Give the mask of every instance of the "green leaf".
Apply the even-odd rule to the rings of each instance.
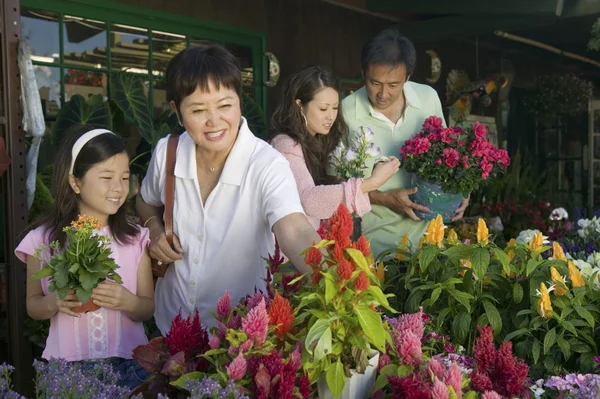
[[[144,139],[151,144],[154,142],[154,129],[147,97],[144,92],[144,86],[143,82],[139,76],[125,72],[111,74],[110,86],[112,99],[122,111],[125,117],[125,123],[136,126]]]
[[[328,355],[332,352],[332,334],[331,329],[329,326],[324,332],[320,338],[315,348],[314,353],[314,359],[316,363]]]
[[[393,364],[389,364],[385,366],[379,371],[379,376],[377,379],[373,392],[377,392],[379,390],[383,389],[387,384],[387,380],[389,376],[393,376],[396,374],[397,370],[397,366]]]
[[[337,291],[336,283],[327,277],[325,280],[325,302],[327,306],[336,295]]]
[[[431,245],[423,248],[419,256],[419,264],[423,272],[427,272],[426,271],[429,265],[435,258],[440,252],[440,250],[436,245]]]
[[[429,304],[430,306],[436,304],[434,303],[438,300],[442,290],[439,286],[432,291],[431,296],[429,300]]]
[[[461,312],[454,318],[453,325],[453,333],[457,340],[461,343],[465,342],[467,337],[470,330],[471,322],[471,318],[470,314],[465,312]]]
[[[472,295],[455,289],[449,289],[447,290],[450,294],[450,295],[466,308],[467,312],[471,312],[471,307],[470,300],[474,299]]]
[[[310,354],[312,355],[315,347],[318,341],[321,337],[325,331],[325,330],[329,328],[330,323],[330,319],[318,319],[313,325],[310,329],[306,337],[305,343],[305,347]]]
[[[188,379],[193,382],[194,381],[199,381],[205,377],[206,373],[197,371],[187,373],[182,376],[175,381],[171,382],[170,384],[184,390],[186,389],[186,383]]]
[[[383,352],[385,351],[385,336],[382,322],[380,314],[375,312],[367,305],[362,304],[355,308],[355,313],[363,331],[376,348]]]
[[[82,96],[77,94],[72,96],[70,100],[63,105],[56,117],[56,121],[52,128],[54,137],[58,143],[64,138],[64,134],[70,128],[75,125],[86,124],[94,127],[112,129],[112,120],[109,106],[101,94],[90,96],[87,100]]]
[[[513,299],[514,303],[519,304],[522,300],[524,295],[524,291],[520,283],[516,282],[513,286]]]
[[[68,265],[64,264],[58,264],[55,268],[53,278],[54,284],[55,282],[57,289],[66,288],[69,281],[68,274]]]
[[[530,259],[527,264],[526,271],[526,277],[529,277],[537,268],[540,264],[541,263],[535,260],[531,259]]]
[[[525,328],[520,329],[515,331],[513,331],[505,336],[503,340],[506,341],[510,341],[515,338],[522,335],[530,333],[529,332],[529,330]]]
[[[475,249],[469,246],[460,244],[447,249],[441,253],[447,256],[447,257],[456,261],[463,259],[470,259],[473,255]]]
[[[40,279],[51,276],[54,272],[52,268],[48,266],[44,266],[44,267],[35,272],[30,278],[29,281],[33,281],[39,279]]]
[[[534,363],[535,364],[537,364],[540,356],[541,348],[540,342],[536,339],[533,344],[532,347],[532,352]]]
[[[496,307],[490,302],[486,300],[482,302],[486,314],[495,334],[496,335],[500,333],[502,329],[502,322],[500,314]]]
[[[398,377],[403,378],[408,376],[413,373],[413,367],[408,365],[402,365],[398,367],[397,374]]]
[[[571,355],[570,344],[563,337],[559,336],[557,340],[558,345],[565,358],[565,361],[569,359]]]
[[[510,261],[508,256],[502,249],[495,247],[492,250],[495,256],[500,262],[502,266],[504,273],[508,276],[510,276],[511,270],[510,265]]]
[[[370,272],[371,271],[364,256],[361,251],[351,248],[349,248],[345,250],[347,254],[349,254],[358,267],[366,272]]]
[[[75,291],[77,297],[79,301],[83,304],[84,304],[89,301],[92,294],[92,290],[86,290],[85,288],[81,287],[77,287]]]
[[[397,313],[397,311],[390,307],[388,300],[386,296],[381,289],[381,288],[375,285],[369,285],[367,292],[371,294],[379,304],[393,313]]]
[[[327,384],[332,393],[334,398],[338,398],[341,394],[343,390],[345,383],[346,377],[343,365],[339,359],[337,362],[331,365],[328,369],[326,373],[326,378]]]
[[[552,356],[548,355],[549,356],[545,356],[544,363],[545,368],[550,372],[552,372],[554,368],[555,364],[555,362]]]
[[[547,332],[544,338],[544,353],[546,356],[549,352],[552,346],[555,344],[556,340],[556,330],[557,329],[553,328],[551,330]]]
[[[581,306],[579,305],[574,305],[573,307],[579,316],[585,319],[589,325],[593,328],[594,328],[594,322],[595,322],[594,318],[590,312]]]
[[[563,321],[561,324],[563,328],[564,328],[576,336],[578,335],[577,331],[575,327],[572,322],[567,321]]]
[[[475,274],[482,281],[487,273],[490,260],[489,250],[486,248],[477,248],[474,253],[472,259],[472,267]]]
[[[268,124],[263,110],[253,98],[248,95],[242,89],[242,94],[241,98],[242,102],[242,115],[247,119],[248,126],[254,135],[264,140],[268,140]]]

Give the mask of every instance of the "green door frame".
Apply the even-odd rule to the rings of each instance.
[[[156,30],[184,35],[190,37],[207,40],[222,44],[229,43],[250,47],[253,55],[252,59],[254,78],[253,89],[257,103],[265,110],[267,105],[267,87],[262,83],[267,80],[268,66],[268,61],[264,54],[266,50],[266,33],[258,31],[195,18],[187,16],[158,11],[138,6],[125,5],[112,1],[106,0],[91,2],[87,0],[21,0],[21,7],[38,9],[106,22],[116,23],[146,28],[150,31]],[[61,58],[63,53],[63,41],[61,32],[60,48]],[[93,71],[106,72],[106,70],[92,68]],[[110,25],[107,25],[107,35],[110,35]],[[53,64],[38,63],[43,65],[53,66]],[[88,69],[77,66],[76,69]],[[152,74],[149,79],[154,79]]]

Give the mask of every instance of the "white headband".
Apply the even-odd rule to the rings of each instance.
[[[89,131],[84,134],[77,140],[73,146],[72,151],[72,159],[69,174],[73,174],[74,169],[74,165],[78,155],[82,148],[91,140],[99,135],[107,133],[115,134],[109,130],[105,129],[94,129]]]

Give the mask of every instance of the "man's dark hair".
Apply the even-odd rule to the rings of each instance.
[[[386,65],[395,68],[403,64],[406,68],[407,77],[414,73],[416,65],[416,51],[412,42],[401,34],[396,27],[391,27],[385,29],[367,41],[363,48],[361,56],[361,66],[363,77],[370,65]]]
[[[181,51],[169,61],[166,71],[166,95],[169,102],[174,101],[179,114],[181,102],[198,88],[204,91],[209,91],[209,82],[213,83],[218,91],[221,85],[236,92],[241,100],[242,85],[241,72],[237,58],[221,45],[210,44],[191,47]]]

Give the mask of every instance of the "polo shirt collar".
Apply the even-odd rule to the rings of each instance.
[[[248,127],[246,119],[242,116],[242,122],[239,129],[238,136],[226,161],[220,177],[220,181],[227,184],[240,185],[244,176],[257,143],[257,141],[255,137]],[[197,175],[196,152],[196,144],[186,131],[180,138],[177,153],[175,171],[175,176],[186,179],[195,179]]]
[[[369,100],[366,91],[366,87],[364,86],[356,92],[355,108],[356,110],[356,118],[361,119],[368,116],[372,116],[375,110]],[[421,107],[421,103],[411,81],[405,83],[403,89],[404,93],[408,106],[414,107],[420,109]]]

